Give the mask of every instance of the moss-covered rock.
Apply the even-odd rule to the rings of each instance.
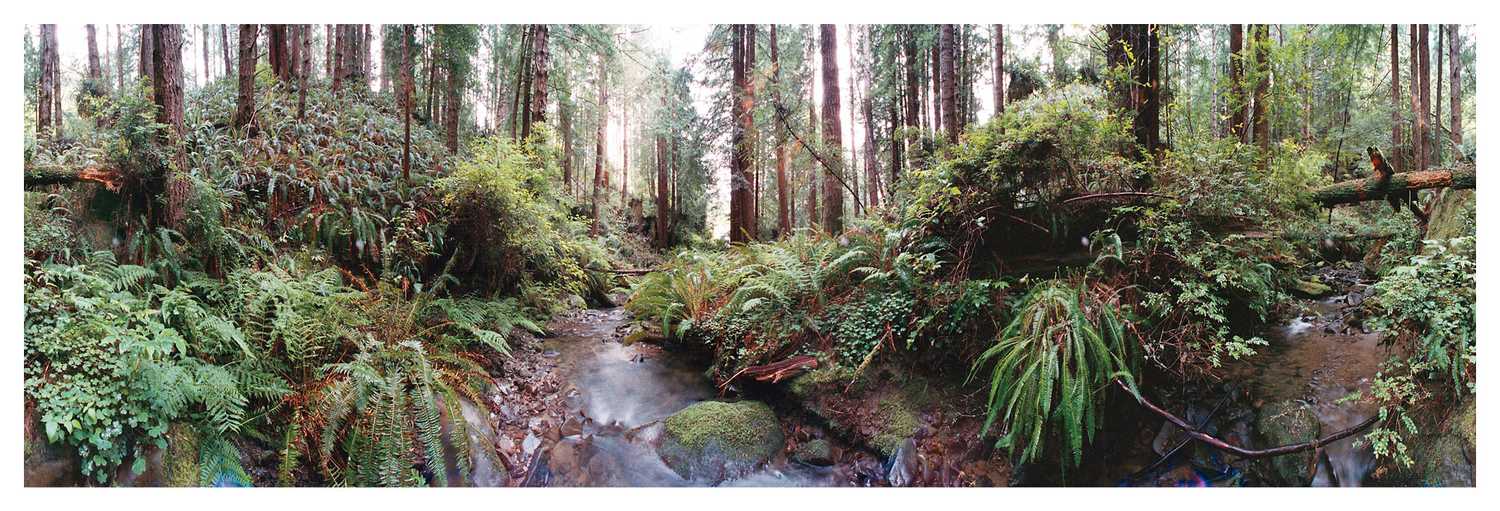
[[[1475,220],[1476,198],[1474,190],[1442,189],[1434,200],[1426,232],[1426,240],[1443,240],[1475,234]]]
[[[1299,296],[1312,299],[1321,298],[1332,293],[1333,289],[1329,286],[1316,279],[1299,279],[1293,284],[1292,291]]]
[[[727,402],[715,401],[703,401],[689,406],[667,418],[658,453],[666,464],[684,478],[717,482],[741,475],[770,459],[784,447],[785,439],[776,415],[766,403],[754,401]]]
[[[1475,451],[1476,406],[1474,400],[1470,400],[1444,423],[1428,429],[1421,434],[1405,440],[1414,463],[1407,467],[1395,461],[1387,460],[1371,474],[1372,484],[1387,486],[1475,487]]]
[[[1256,429],[1263,448],[1312,441],[1320,435],[1321,424],[1311,409],[1305,403],[1290,400],[1268,404],[1262,408],[1256,422]],[[1257,462],[1260,475],[1270,485],[1304,487],[1310,485],[1312,478],[1309,470],[1307,456],[1288,455],[1275,457]]]
[[[814,439],[798,445],[792,457],[794,461],[810,465],[819,466],[827,466],[833,464],[832,448],[828,441],[823,439]]]

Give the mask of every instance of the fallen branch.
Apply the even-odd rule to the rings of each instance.
[[[655,271],[655,269],[611,269],[607,272],[623,275],[643,275]]]
[[[1311,441],[1258,450],[1246,449],[1229,443],[1195,429],[1184,420],[1160,408],[1146,399],[1121,380],[1115,378],[1116,385],[1135,397],[1139,404],[1155,413],[1182,430],[1190,437],[1200,441],[1213,448],[1247,459],[1267,458],[1319,449],[1331,443],[1353,435],[1372,426],[1379,421],[1379,416],[1375,415],[1352,427]]]
[[[32,167],[24,170],[24,188],[29,189],[33,187],[60,184],[66,184],[78,182],[94,182],[103,184],[112,191],[117,191],[122,183],[124,176],[116,169],[93,167],[86,167],[81,169],[65,168],[58,166],[48,166],[46,167]]]
[[[1476,189],[1475,167],[1471,166],[1462,166],[1455,169],[1440,169],[1398,173],[1392,174],[1389,181],[1384,188],[1376,189],[1376,179],[1372,177],[1345,181],[1326,186],[1312,191],[1312,199],[1324,207],[1330,208],[1337,205],[1384,199],[1392,192],[1410,191],[1424,189],[1449,187],[1459,189]]]
[[[1148,192],[1140,192],[1127,191],[1123,192],[1118,192],[1098,193],[1079,196],[1066,199],[1058,203],[1061,205],[1067,205],[1084,202],[1123,198],[1154,198],[1175,199],[1176,197],[1170,195]]]

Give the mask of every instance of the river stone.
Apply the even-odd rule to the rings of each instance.
[[[487,487],[504,486],[508,478],[507,472],[499,460],[494,443],[498,434],[489,422],[487,413],[464,396],[459,398],[460,411],[467,435],[467,441],[463,448],[468,451],[467,456],[471,463],[469,475],[466,481],[458,470],[457,446],[453,445],[454,434],[454,424],[448,408],[443,401],[442,397],[438,395],[440,426],[447,469],[445,475],[449,486],[466,486]]]
[[[1256,422],[1257,434],[1261,443],[1260,448],[1267,448],[1310,441],[1319,437],[1321,426],[1319,420],[1308,405],[1292,400],[1269,403],[1262,408]],[[1276,456],[1259,462],[1259,471],[1267,483],[1278,486],[1303,487],[1309,486],[1312,480],[1308,465],[1308,454]]]
[[[799,445],[796,449],[793,455],[793,460],[809,465],[820,466],[828,466],[833,464],[832,448],[827,440],[823,439],[814,439]]]
[[[1299,279],[1293,286],[1292,291],[1299,296],[1312,299],[1321,298],[1332,293],[1333,289],[1329,286],[1316,279]]]
[[[720,401],[703,401],[684,408],[666,419],[658,453],[666,464],[683,478],[716,482],[742,475],[768,460],[783,448],[785,439],[777,418],[769,406],[757,401],[724,402]]]

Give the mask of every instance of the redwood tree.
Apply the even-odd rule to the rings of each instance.
[[[820,29],[820,43],[823,98],[822,107],[822,125],[823,131],[825,170],[822,184],[824,199],[822,227],[830,233],[838,234],[843,231],[842,217],[843,213],[843,191],[841,187],[842,149],[838,75],[836,26],[831,24],[821,24]]]
[[[257,42],[259,25],[253,24],[240,24],[239,29],[239,43],[238,90],[237,107],[233,122],[235,128],[241,128],[250,123],[253,118],[255,108],[254,87],[257,50]]]
[[[1392,134],[1390,143],[1393,148],[1401,146],[1403,142],[1403,136],[1400,100],[1401,95],[1400,86],[1399,35],[1399,24],[1391,24],[1390,29],[1390,52],[1391,100]],[[1393,150],[1394,156],[1399,158],[1400,152]]]
[[[938,54],[939,58],[941,111],[942,117],[943,130],[949,143],[957,143],[960,131],[959,116],[957,105],[957,91],[955,49],[955,32],[956,26],[952,24],[943,24],[939,34],[939,45]]]
[[[788,198],[789,188],[786,171],[787,164],[786,143],[786,127],[788,123],[780,89],[779,42],[776,24],[772,24],[769,29],[770,63],[770,78],[774,113],[776,120],[772,128],[775,135],[775,146],[778,231],[782,237],[789,235],[793,229]]]
[[[56,56],[57,50],[56,25],[43,23],[40,28],[41,49],[40,54],[40,72],[38,78],[37,111],[36,118],[36,139],[41,140],[51,137],[57,115],[55,111],[59,92],[59,75]],[[61,129],[60,122],[55,128]]]
[[[1450,88],[1450,113],[1451,127],[1449,136],[1457,155],[1462,159],[1461,149],[1462,145],[1462,124],[1461,79],[1461,46],[1459,38],[1458,24],[1445,25],[1448,32],[1448,45],[1450,74],[1449,78]]]
[[[750,91],[746,51],[748,26],[740,24],[731,26],[731,57],[732,75],[735,98],[731,106],[732,124],[731,140],[732,146],[730,173],[730,242],[741,243],[752,240],[750,218],[752,194],[750,178],[748,174],[750,155],[749,133],[753,128]]]
[[[1243,76],[1245,55],[1244,50],[1244,42],[1243,25],[1233,23],[1230,27],[1230,65],[1229,70],[1230,92],[1230,99],[1227,103],[1230,111],[1229,122],[1230,133],[1242,142],[1249,142],[1245,113],[1247,105]]]
[[[608,115],[607,66],[605,56],[600,54],[598,66],[597,89],[599,109],[599,120],[597,124],[594,174],[591,201],[591,215],[593,220],[590,232],[592,236],[599,236],[602,231],[600,222],[601,214],[600,208],[604,181],[604,160],[606,156],[606,139]]]
[[[1004,61],[1004,26],[997,23],[994,27],[994,42],[993,75],[994,79],[993,90],[993,99],[995,106],[995,116],[997,117],[1003,113],[1005,101],[1003,82],[1004,75],[1003,71]]]

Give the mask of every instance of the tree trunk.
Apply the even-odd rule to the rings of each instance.
[[[1132,129],[1138,150],[1132,152],[1131,156],[1142,161],[1155,155],[1160,145],[1159,58],[1159,25],[1138,25],[1110,25],[1107,29],[1109,36],[1107,59],[1112,68],[1127,70],[1130,77],[1129,82],[1118,83],[1112,92],[1121,108],[1134,113]]]
[[[54,110],[56,103],[55,97],[58,93],[59,75],[57,64],[53,57],[57,52],[56,24],[42,24],[40,28],[40,70],[38,78],[37,110],[36,121],[36,137],[38,141],[50,138],[54,129],[54,120],[56,116]],[[55,127],[60,130],[60,123]]]
[[[918,128],[921,113],[918,80],[918,70],[921,64],[914,41],[915,35],[911,26],[907,26],[904,31],[903,50],[905,61],[905,114],[903,120],[904,131],[901,135],[899,141],[892,142],[906,146],[908,140]],[[906,155],[909,160],[913,162],[917,161],[916,149],[907,145]],[[892,186],[900,175],[893,175]]]
[[[86,24],[88,70],[87,78],[92,82],[98,82],[101,72],[99,55],[96,40],[96,30],[93,24]]]
[[[1410,105],[1409,111],[1412,116],[1412,129],[1410,135],[1409,164],[1410,168],[1422,168],[1426,165],[1423,160],[1425,137],[1425,118],[1421,102],[1420,75],[1420,46],[1418,42],[1419,33],[1418,25],[1413,24],[1409,26],[1409,83]]]
[[[807,175],[808,207],[808,227],[815,227],[821,224],[822,219],[819,213],[818,191],[821,173],[817,163],[813,163],[810,167]],[[809,139],[816,139],[818,130],[818,119],[815,112],[815,103],[813,99],[813,89],[812,84],[808,83],[806,89],[808,93],[807,103],[808,107],[808,113]],[[808,158],[811,162],[816,160],[812,148],[804,140],[802,147],[808,154]]]
[[[620,205],[628,207],[629,166],[630,156],[629,146],[630,136],[630,113],[632,105],[629,97],[622,97],[620,100],[620,108],[622,116],[621,130],[622,134],[621,138],[622,150],[622,162],[620,184]]]
[[[1253,138],[1262,151],[1268,151],[1270,147],[1270,139],[1267,101],[1269,92],[1270,74],[1269,59],[1270,53],[1269,28],[1266,24],[1251,25],[1252,35],[1252,43],[1255,56],[1256,74],[1256,81],[1253,102]]]
[[[1243,143],[1249,142],[1245,119],[1246,101],[1243,76],[1245,58],[1243,25],[1233,23],[1230,27],[1230,79],[1231,97],[1227,103],[1230,110],[1229,124],[1231,133]]]
[[[784,237],[789,235],[793,229],[788,197],[789,187],[787,180],[786,128],[787,124],[786,111],[783,101],[780,88],[779,41],[776,24],[771,24],[769,35],[772,101],[776,121],[772,127],[775,137],[776,178],[778,227],[779,236]]]
[[[345,77],[345,68],[344,57],[347,52],[346,47],[349,43],[346,33],[346,25],[334,25],[333,32],[330,36],[333,41],[333,49],[330,55],[331,83],[332,92],[338,93],[342,88]]]
[[[530,61],[531,73],[529,101],[529,123],[545,122],[546,107],[548,92],[549,50],[548,25],[540,24],[533,27],[531,36],[533,49]],[[531,133],[531,126],[522,126],[522,138],[523,140]]]
[[[750,110],[752,102],[747,74],[746,39],[748,29],[746,25],[736,24],[731,29],[731,60],[733,85],[736,97],[731,106],[733,120],[731,135],[732,150],[730,166],[730,242],[743,243],[752,239],[749,232],[750,184],[748,173],[750,153],[748,134],[754,128]]]
[[[669,206],[668,201],[668,174],[666,158],[667,144],[659,129],[655,140],[656,168],[656,214],[654,232],[657,249],[665,249],[669,241],[667,223]],[[661,107],[664,112],[666,108],[666,98],[664,94],[661,99]]]
[[[591,209],[592,223],[590,232],[595,238],[601,234],[601,207],[602,189],[604,182],[604,160],[606,156],[606,139],[608,115],[607,64],[604,56],[600,54],[598,64],[599,68],[598,87],[599,120],[597,125],[594,175],[591,202]]]
[[[224,24],[220,24],[220,46],[224,67],[223,76],[227,76],[236,75],[236,71],[230,50],[228,36],[228,25]]]
[[[267,24],[268,60],[273,76],[283,83],[291,81],[291,66],[290,43],[286,25],[282,24]]]
[[[305,119],[307,90],[307,81],[311,68],[311,37],[312,25],[308,24],[297,25],[297,58],[293,65],[297,69],[296,74],[298,78],[298,108],[297,115],[298,119]]]
[[[1451,24],[1446,26],[1449,32],[1448,43],[1450,78],[1450,114],[1451,128],[1449,137],[1460,159],[1463,159],[1462,151],[1463,137],[1462,127],[1461,74],[1461,42],[1459,38],[1459,27],[1455,24]]]
[[[444,122],[447,148],[450,153],[457,154],[459,147],[459,118],[463,102],[462,93],[464,89],[464,73],[455,67],[457,59],[450,56],[448,65],[446,69],[448,89],[444,101]]]
[[[373,26],[369,24],[361,25],[363,34],[360,49],[359,57],[361,64],[361,72],[360,76],[362,88],[368,88],[371,75],[372,77],[371,68],[373,59],[372,58]]]
[[[820,44],[822,71],[822,86],[823,92],[822,115],[823,140],[829,165],[825,170],[822,186],[825,203],[823,211],[823,229],[832,234],[837,235],[843,232],[843,191],[841,187],[842,157],[842,140],[840,112],[840,93],[838,80],[837,45],[836,25],[824,24],[820,27]]]
[[[410,51],[415,27],[411,24],[405,24],[402,31],[401,52],[402,57],[401,66],[401,104],[403,111],[403,147],[402,164],[403,180],[409,183],[410,179],[411,113],[413,101],[414,77]]]
[[[252,121],[255,109],[254,89],[258,32],[259,25],[253,24],[240,24],[239,29],[239,52],[237,108],[233,123],[236,128],[243,128]]]
[[[1326,186],[1312,191],[1311,198],[1324,207],[1375,200],[1385,200],[1390,193],[1411,190],[1448,187],[1460,189],[1472,189],[1476,187],[1475,168],[1471,166],[1460,166],[1453,169],[1441,169],[1394,173],[1383,189],[1375,189],[1377,183],[1374,177],[1350,180]]]
[[[1429,105],[1433,121],[1433,152],[1432,163],[1436,164],[1442,161],[1443,147],[1441,133],[1443,129],[1442,115],[1443,105],[1443,59],[1444,55],[1443,42],[1445,31],[1442,25],[1437,25],[1437,36],[1436,47],[1437,51],[1433,52],[1437,60],[1433,68],[1433,75],[1436,80],[1433,103]]]
[[[157,122],[169,127],[161,133],[159,141],[164,147],[175,147],[174,156],[177,172],[186,172],[185,149],[181,141],[184,128],[182,49],[181,25],[152,25],[153,85],[152,89],[157,110],[156,116]],[[157,224],[177,229],[184,217],[184,210],[191,188],[177,176],[169,174],[161,177],[160,183],[165,185],[165,209]]]
[[[957,143],[960,131],[957,107],[957,94],[955,48],[955,32],[956,26],[952,24],[943,24],[939,35],[940,87],[942,122],[946,138],[949,143]]]
[[[114,57],[116,66],[118,87],[122,94],[125,90],[125,57],[123,51],[123,39],[124,25],[115,25],[116,42],[115,55]]]
[[[516,85],[511,108],[510,134],[514,140],[522,140],[531,122],[530,118],[529,97],[531,90],[529,83],[532,75],[528,72],[532,49],[531,39],[532,25],[527,25],[522,28],[521,40],[517,48]],[[519,117],[519,124],[515,121]]]
[[[154,48],[154,44],[152,40],[153,35],[150,25],[140,25],[140,37],[139,62],[140,76],[145,79],[148,83],[154,83],[154,59],[152,53]]]
[[[563,89],[563,95],[559,103],[559,121],[563,147],[562,164],[564,189],[566,193],[570,195],[574,193],[572,120],[571,105],[571,83],[570,86]]]
[[[206,84],[212,81],[213,77],[212,72],[210,35],[209,25],[204,24],[199,25],[201,37],[199,42],[202,49],[203,57],[203,72]]]
[[[1398,148],[1403,145],[1403,141],[1400,99],[1401,94],[1400,81],[1401,74],[1399,56],[1399,24],[1391,24],[1390,29],[1390,58],[1392,135],[1390,143],[1392,148]],[[1401,150],[1392,150],[1393,156],[1402,154]]]
[[[1425,168],[1435,161],[1433,147],[1432,124],[1427,121],[1431,110],[1431,97],[1430,37],[1429,29],[1430,25],[1420,24],[1418,32],[1418,39],[1419,43],[1417,57],[1419,61],[1419,78],[1420,102],[1417,112],[1421,143],[1420,164],[1415,168]]]
[[[994,79],[993,90],[994,111],[996,117],[1000,116],[1004,111],[1005,100],[1003,83],[1004,79],[1004,26],[999,23],[994,26],[994,50],[993,75]]]

